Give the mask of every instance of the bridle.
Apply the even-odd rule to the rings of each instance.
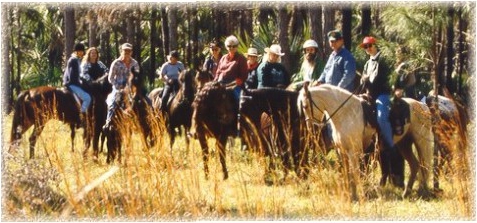
[[[303,89],[304,89],[310,105],[311,105],[311,117],[305,119],[306,122],[312,122],[312,124],[322,127],[327,124],[336,113],[350,100],[352,96],[357,94],[357,93],[362,91],[364,88],[364,83],[362,83],[340,104],[337,109],[336,109],[323,121],[322,121],[315,118],[314,119],[313,108],[315,108],[324,114],[324,110],[321,110],[318,106],[313,100],[311,96],[311,94],[308,88],[308,83],[307,81],[304,85]]]

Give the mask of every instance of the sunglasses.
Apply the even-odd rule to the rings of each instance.
[[[373,45],[374,44],[364,44],[363,47],[365,49],[371,48]]]
[[[238,46],[236,45],[227,45],[228,48],[236,48]]]

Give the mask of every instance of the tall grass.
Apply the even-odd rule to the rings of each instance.
[[[366,183],[365,190],[370,195],[357,202],[348,201],[343,178],[334,151],[325,156],[312,166],[308,180],[301,180],[292,173],[284,181],[268,186],[264,181],[267,159],[256,153],[241,151],[239,140],[235,140],[233,146],[227,146],[227,161],[230,178],[223,182],[221,168],[213,140],[209,141],[211,152],[209,180],[205,180],[200,145],[193,139],[188,150],[183,137],[178,138],[171,153],[166,132],[155,147],[147,149],[138,134],[132,134],[128,148],[123,148],[123,164],[106,165],[106,154],[100,154],[100,162],[96,163],[90,158],[84,159],[82,155],[82,137],[75,138],[75,152],[70,152],[69,127],[57,121],[49,121],[37,143],[35,159],[29,160],[27,139],[31,130],[24,135],[18,150],[11,154],[6,154],[11,123],[11,116],[6,116],[3,128],[2,220],[44,221],[49,220],[98,220],[102,221],[119,220],[139,220],[143,221],[174,220],[341,220],[411,220],[475,220],[475,204],[473,176],[457,181],[448,173],[441,180],[442,193],[436,198],[428,200],[420,199],[416,192],[407,199],[402,199],[400,189],[389,186],[382,188],[378,185],[380,170],[376,169],[364,179]],[[92,182],[116,166],[120,167],[117,172],[77,200],[78,193]],[[66,207],[71,207],[71,212],[65,214]]]

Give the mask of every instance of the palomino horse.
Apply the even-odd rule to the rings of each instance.
[[[230,136],[235,137],[237,133],[237,124],[238,104],[233,93],[233,89],[227,89],[218,82],[210,82],[205,85],[197,95],[192,105],[193,110],[191,130],[190,133],[193,136],[198,138],[202,149],[203,154],[204,170],[206,178],[208,178],[208,167],[209,149],[207,143],[207,137],[212,137],[216,139],[216,145],[222,167],[223,175],[224,180],[228,178],[228,171],[226,165],[226,153],[225,149],[228,137]]]
[[[360,183],[359,175],[359,162],[360,158],[363,154],[363,148],[367,147],[371,141],[372,137],[376,130],[365,121],[361,103],[362,99],[341,88],[327,84],[323,84],[319,86],[310,88],[306,87],[299,92],[298,104],[307,120],[308,129],[312,128],[313,122],[319,123],[322,119],[324,112],[329,112],[332,121],[331,124],[333,130],[332,137],[343,164],[343,169],[347,182],[350,186],[351,195],[353,199],[357,199],[357,187]],[[404,125],[403,134],[399,136],[394,136],[394,142],[396,143],[403,139],[404,136],[410,133],[415,143],[419,159],[419,163],[411,150],[400,148],[400,152],[408,162],[410,166],[410,176],[406,187],[403,194],[405,196],[409,195],[419,169],[421,173],[420,184],[420,190],[428,191],[427,185],[432,162],[432,136],[430,120],[430,113],[427,106],[415,100],[406,98],[405,101],[409,104],[410,112],[410,122]]]
[[[240,130],[242,138],[248,145],[257,147],[268,156],[272,158],[276,156],[281,159],[287,173],[292,167],[291,162],[293,162],[296,174],[302,175],[303,160],[305,162],[309,159],[303,156],[309,154],[304,152],[300,143],[300,130],[301,120],[299,117],[299,112],[296,104],[299,93],[276,88],[262,88],[260,89],[252,89],[242,91],[239,113]],[[263,114],[266,114],[269,118],[264,120],[271,120],[268,123],[264,122]],[[274,163],[271,159],[270,166]]]
[[[71,130],[71,147],[74,152],[74,145],[75,129],[81,127],[80,112],[80,107],[72,93],[62,88],[51,87],[47,86],[42,86],[26,90],[21,92],[16,101],[11,134],[11,145],[10,150],[18,144],[21,137],[31,126],[35,126],[29,139],[30,145],[30,158],[34,158],[34,150],[37,139],[43,130],[47,122],[52,119],[57,119],[69,125]],[[89,124],[93,123],[93,147],[97,149],[100,130],[101,128],[96,128],[95,122],[96,114],[101,113],[104,108],[101,104],[111,89],[111,85],[107,82],[107,74],[101,78],[90,83],[84,86],[86,91],[90,93],[92,97],[92,104],[88,112],[87,123]],[[85,153],[90,145],[91,135],[88,127],[84,132]]]
[[[195,75],[193,70],[187,70],[187,72],[181,73],[179,79],[180,86],[175,95],[171,95],[170,102],[167,107],[165,112],[166,118],[166,124],[167,128],[170,138],[170,144],[171,150],[174,143],[176,134],[176,128],[179,128],[179,131],[181,131],[180,127],[183,126],[187,134],[189,130],[191,125],[192,110],[191,106],[195,95],[194,76],[197,75],[202,71],[195,71],[197,73]],[[153,105],[154,109],[158,112],[160,105],[161,101],[161,97],[162,91],[158,89],[154,89],[149,95],[149,98],[153,101]],[[186,144],[189,145],[189,139],[190,138],[186,137]]]

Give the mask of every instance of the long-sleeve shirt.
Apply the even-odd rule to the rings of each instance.
[[[330,56],[321,75],[317,82],[330,84],[346,89],[351,92],[354,90],[354,81],[356,74],[356,62],[353,56],[348,50],[343,47],[337,52],[333,51]]]
[[[74,55],[69,58],[69,59],[67,63],[67,66],[64,72],[63,79],[63,84],[64,86],[75,85],[79,86],[80,84],[79,80],[81,69],[80,65],[81,59],[75,55]]]
[[[91,80],[95,80],[99,78],[105,74],[109,72],[109,68],[103,63],[100,61],[95,62],[97,63],[93,63],[87,62],[82,65],[82,69],[81,76],[89,75],[91,79]]]
[[[381,55],[381,52],[378,52],[375,56],[371,57],[366,63],[363,70],[363,76],[365,87],[369,92],[369,93],[373,99],[377,99],[379,95],[384,94],[391,94],[391,87],[390,83],[391,73],[389,62],[385,61],[385,57]]]
[[[130,65],[129,69],[120,57],[112,62],[110,72],[108,76],[108,81],[112,84],[114,89],[119,90],[124,88],[127,84],[129,79],[130,79],[131,71],[133,70],[137,73],[139,73],[139,65],[137,61],[135,59],[131,58]]]
[[[235,53],[234,57],[231,59],[229,54],[224,55],[221,59],[218,66],[216,75],[214,80],[226,84],[233,82],[235,79],[236,85],[242,86],[246,79],[248,74],[247,71],[247,63],[246,59],[243,55],[239,53]]]
[[[277,87],[281,86],[286,87],[290,83],[290,79],[289,75],[284,66],[280,63],[271,63],[267,61],[265,61],[261,63],[257,69],[258,85],[257,89],[258,88],[269,87]]]

